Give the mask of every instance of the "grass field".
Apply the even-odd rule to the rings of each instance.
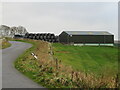
[[[89,72],[93,73],[98,74],[113,75],[117,73],[118,67],[118,49],[116,47],[100,46],[79,46],[65,45],[58,43],[54,43],[53,46],[54,56],[58,58],[58,60],[62,60],[62,61],[64,64],[72,66],[75,70]]]

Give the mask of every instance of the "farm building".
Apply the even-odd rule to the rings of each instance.
[[[80,43],[85,44],[113,44],[114,42],[114,35],[108,32],[104,31],[63,31],[59,36],[59,41],[60,43],[73,44],[82,44]]]

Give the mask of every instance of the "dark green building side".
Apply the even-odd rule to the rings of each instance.
[[[72,34],[74,35],[70,34],[69,34],[64,31],[59,35],[59,42],[61,43],[72,44],[70,43],[75,44],[81,44],[79,43],[84,44],[97,44],[95,43],[100,44],[113,44],[114,42],[114,35],[110,34],[111,35],[100,35],[102,34],[98,35],[93,35],[95,34],[90,35],[89,34],[87,35],[88,34],[84,35],[80,34],[82,35],[78,34],[80,35],[74,34],[76,35]]]

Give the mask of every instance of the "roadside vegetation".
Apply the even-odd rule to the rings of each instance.
[[[1,38],[0,41],[0,49],[4,49],[11,46],[11,45],[6,38]]]
[[[111,70],[111,68],[114,68],[115,71],[117,68],[116,63],[118,61],[113,61],[117,58],[115,57],[118,56],[113,54],[117,52],[112,47],[102,47],[107,50],[110,51],[113,53],[109,56],[113,55],[115,58],[114,60],[111,59],[114,57],[112,57],[106,60],[107,57],[110,57],[105,54],[105,50],[104,53],[105,57],[97,55],[94,56],[96,57],[92,57],[90,58],[89,54],[92,55],[102,52],[102,50],[96,47],[85,47],[81,48],[83,47],[77,47],[73,48],[73,46],[67,46],[59,44],[52,44],[44,41],[30,40],[19,40],[21,39],[15,41],[20,41],[30,43],[33,45],[30,49],[26,50],[23,54],[18,57],[14,64],[15,64],[15,68],[17,69],[25,75],[30,78],[34,81],[43,86],[49,88],[117,88],[118,86],[118,74],[116,70],[115,72],[114,70],[114,74],[109,76],[107,76],[101,73],[101,75],[95,75],[95,73],[101,72],[99,71],[98,71],[102,65],[106,65],[105,64],[110,67],[109,70]],[[37,55],[38,59],[36,59],[30,54],[33,53],[36,55]],[[85,54],[84,49],[87,50],[88,50],[89,55]],[[93,54],[91,54],[91,53],[91,48],[93,52]],[[113,52],[111,51],[111,48],[113,49]],[[100,58],[95,61],[93,61],[97,59],[96,58]],[[95,49],[96,51],[95,53],[94,51]],[[82,52],[84,56],[82,56]],[[78,57],[79,59],[80,61],[78,61]],[[82,62],[82,59],[83,60],[85,61]],[[98,64],[99,62],[100,66],[98,65]],[[101,59],[102,61],[101,61],[99,60]],[[90,70],[90,72],[87,71]],[[98,51],[101,50],[100,52]],[[81,58],[80,56],[81,53]],[[71,61],[66,61],[69,60]],[[104,61],[103,60],[105,60],[107,61]],[[88,58],[88,62],[87,60]],[[113,66],[112,64],[113,62]],[[84,70],[85,68],[85,72]]]

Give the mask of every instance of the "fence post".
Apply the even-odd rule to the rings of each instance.
[[[56,69],[58,69],[58,59],[57,58],[55,59],[56,63]]]

